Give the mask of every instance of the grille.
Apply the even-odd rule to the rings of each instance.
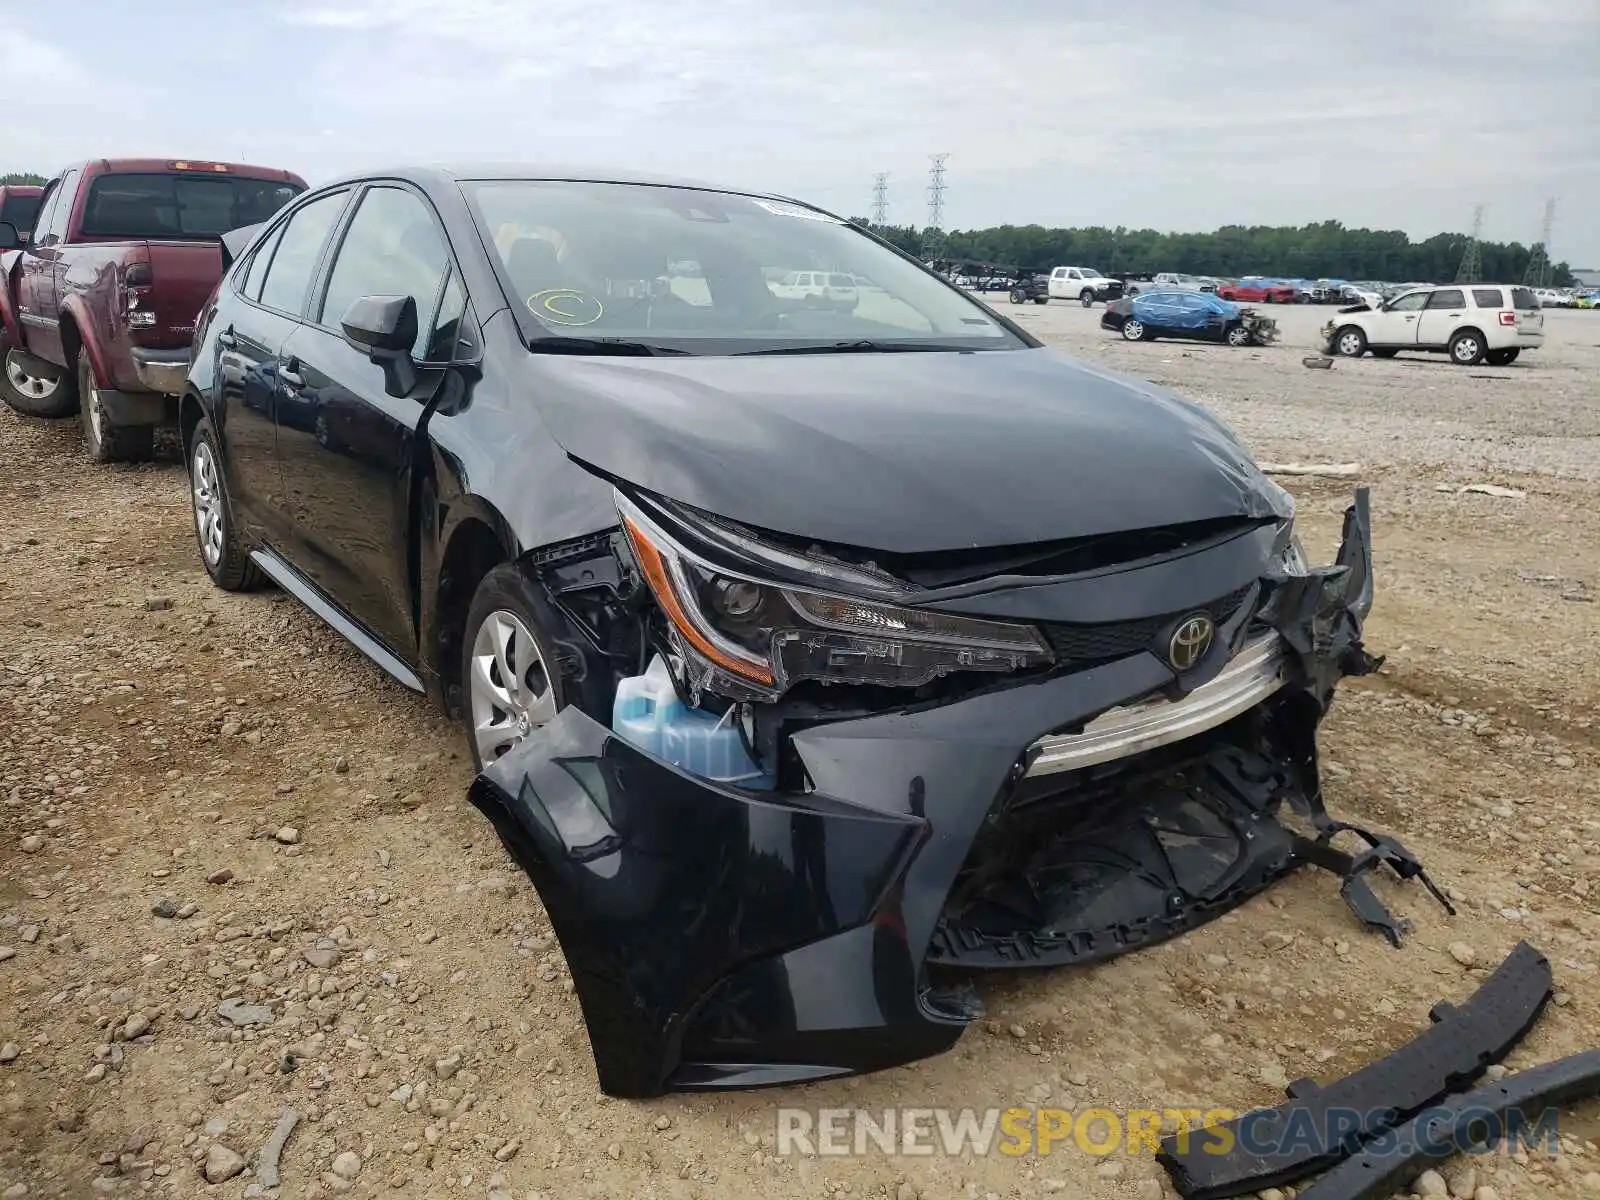
[[[1040,627],[1059,661],[1066,663],[1083,663],[1107,661],[1155,648],[1162,633],[1178,618],[1200,610],[1208,614],[1220,626],[1233,616],[1254,585],[1247,585],[1210,603],[1165,615],[1126,621],[1090,624],[1045,623]]]

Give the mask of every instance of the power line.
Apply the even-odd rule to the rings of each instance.
[[[1455,279],[1455,283],[1469,283],[1478,282],[1482,271],[1480,242],[1486,206],[1478,203],[1474,208],[1473,226]]]
[[[1551,272],[1551,262],[1549,252],[1554,219],[1556,200],[1552,198],[1546,202],[1541,229],[1540,239],[1533,247],[1523,279],[1524,285],[1542,288],[1548,286]]]
[[[889,172],[881,172],[874,175],[872,210],[872,221],[879,226],[887,224],[888,201],[887,192]]]

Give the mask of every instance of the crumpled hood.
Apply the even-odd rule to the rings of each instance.
[[[1017,545],[1219,518],[1288,516],[1288,496],[1259,472],[1232,434],[1208,413],[1149,384],[1100,370],[1044,348],[1006,352],[817,354],[793,356],[649,358],[530,356],[529,390],[553,435],[570,456],[638,487],[752,526],[817,540],[899,553]]]

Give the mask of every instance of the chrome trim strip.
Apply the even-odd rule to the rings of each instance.
[[[1177,702],[1161,698],[1139,704],[1111,709],[1087,724],[1081,733],[1050,735],[1029,746],[1026,775],[1035,776],[1073,770],[1118,759],[1166,745],[1215,728],[1273,695],[1287,682],[1283,649],[1277,634],[1268,634],[1247,644],[1218,676]]]
[[[302,603],[373,662],[401,684],[417,692],[426,691],[422,681],[413,671],[347,617],[329,601],[307,580],[270,550],[259,549],[251,552],[250,557],[263,572]]]

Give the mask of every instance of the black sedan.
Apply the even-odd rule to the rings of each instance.
[[[1128,341],[1143,341],[1163,337],[1217,341],[1233,346],[1263,345],[1278,339],[1277,323],[1248,307],[1222,299],[1212,293],[1178,290],[1155,290],[1112,301],[1107,306],[1101,321],[1102,328],[1118,332]]]
[[[404,169],[312,190],[231,249],[238,254],[200,318],[181,422],[202,565],[225,590],[276,581],[406,687],[427,692],[459,719],[480,772],[469,793],[537,886],[572,969],[604,1090],[619,1095],[805,1080],[896,1064],[949,1047],[980,1010],[970,990],[934,980],[929,970],[1087,962],[1175,934],[1251,896],[1309,857],[1276,815],[1290,801],[1332,830],[1319,800],[1313,733],[1341,675],[1371,669],[1359,635],[1372,596],[1366,506],[1352,506],[1338,565],[1309,569],[1298,552],[1289,497],[1259,472],[1232,433],[1196,405],[1063,357],[861,228],[786,198],[608,172]],[[775,282],[798,272],[870,282],[849,307],[810,305]]]

